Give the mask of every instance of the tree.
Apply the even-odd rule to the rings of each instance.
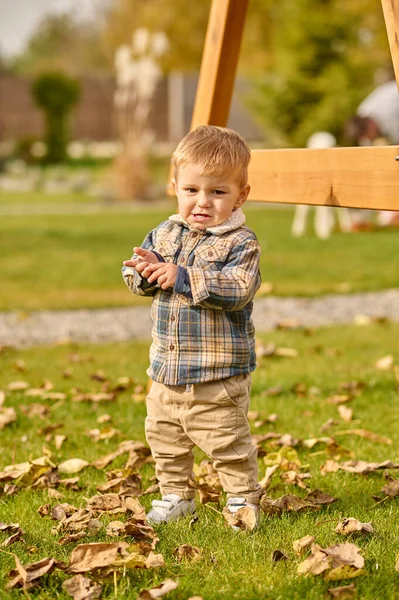
[[[32,88],[33,96],[38,106],[44,111],[46,120],[46,135],[45,139],[47,148],[45,162],[50,163],[59,163],[64,161],[67,156],[68,128],[68,116],[72,108],[79,98],[80,88],[79,83],[75,80],[60,72],[44,73],[35,80]]]
[[[102,52],[102,48],[99,42],[99,23],[93,22],[83,22],[73,13],[65,13],[63,14],[50,14],[44,17],[30,38],[25,49],[14,60],[14,72],[26,75],[37,75],[42,72],[55,71],[62,71],[75,76],[84,73],[108,70],[112,70],[112,59],[108,60]]]
[[[389,63],[389,53],[381,7],[371,0],[319,0],[281,0],[269,9],[274,23],[270,47],[271,70],[254,82],[256,93],[252,101],[252,108],[267,131],[273,134],[271,144],[304,146],[309,136],[317,130],[328,130],[341,140],[343,123],[354,113],[358,104],[374,85],[375,74]]]

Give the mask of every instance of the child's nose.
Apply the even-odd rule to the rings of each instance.
[[[204,207],[209,206],[211,202],[210,203],[210,199],[208,196],[205,192],[201,192],[198,196],[197,203],[199,206]]]

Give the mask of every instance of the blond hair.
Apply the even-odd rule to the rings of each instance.
[[[183,138],[178,145],[173,155],[174,176],[176,180],[179,167],[193,164],[200,167],[204,175],[215,176],[229,175],[236,177],[241,185],[246,185],[248,176],[248,166],[251,154],[248,146],[242,137],[232,129],[209,125],[197,127]]]

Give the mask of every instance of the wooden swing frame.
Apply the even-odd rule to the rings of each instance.
[[[399,145],[372,147],[348,147],[321,149],[277,149],[253,150],[249,171],[249,182],[251,186],[250,201],[335,206],[384,210],[399,210]],[[191,127],[210,124],[221,126],[227,126],[245,20],[249,0],[212,0],[210,13]],[[381,0],[382,7],[396,80],[399,85],[399,3],[394,0]]]

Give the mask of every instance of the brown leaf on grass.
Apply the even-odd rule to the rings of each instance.
[[[102,588],[101,584],[95,582],[90,579],[83,576],[79,574],[70,579],[63,581],[62,587],[68,595],[72,596],[74,600],[94,600],[100,598],[102,592]]]
[[[328,589],[329,594],[332,599],[345,600],[352,600],[355,596],[356,592],[356,588],[354,583],[352,584]]]
[[[58,564],[54,558],[44,558],[37,562],[23,566],[18,558],[14,553],[14,557],[16,565],[16,569],[11,570],[8,575],[12,580],[7,584],[6,589],[10,589],[17,587],[29,588],[34,583],[43,576],[52,572]]]
[[[98,370],[90,375],[90,378],[95,381],[103,382],[107,380],[107,378],[102,370]]]
[[[395,569],[398,573],[399,571],[399,554],[396,559]]]
[[[21,540],[23,538],[24,532],[21,528],[18,523],[10,524],[0,523],[0,530],[7,533],[11,533],[13,534],[3,541],[0,545],[0,547],[5,547],[9,546],[17,541]]]
[[[79,545],[72,551],[66,572],[71,573],[82,573],[97,569],[114,565],[120,557],[130,556],[126,549],[130,546],[127,542],[119,541],[121,542],[103,543],[92,543]]]
[[[0,430],[4,428],[7,425],[11,423],[16,421],[17,417],[15,409],[11,407],[7,407],[1,406],[0,409]]]
[[[198,547],[192,546],[188,544],[182,544],[175,549],[172,554],[177,557],[178,561],[181,562],[184,560],[191,562],[195,562],[201,559],[202,557],[201,551]]]
[[[305,498],[305,500],[314,504],[319,505],[328,505],[338,501],[338,498],[333,497],[328,494],[323,492],[317,489],[308,494]]]
[[[5,394],[4,390],[1,390],[0,388],[0,406],[1,408],[4,404],[6,398],[6,394]]]
[[[222,488],[220,480],[218,473],[215,468],[212,461],[206,460],[202,460],[199,465],[195,463],[193,467],[193,471],[195,475],[196,481],[201,484],[203,483],[207,483],[211,486],[220,489]]]
[[[266,468],[265,475],[261,481],[260,480],[259,485],[263,488],[261,489],[267,490],[270,486],[274,473],[279,469],[279,465],[277,464]]]
[[[382,487],[381,491],[386,494],[386,496],[390,497],[392,499],[399,495],[399,479],[395,480],[394,479],[390,479],[390,480],[386,485]]]
[[[371,441],[388,445],[392,445],[392,440],[386,437],[377,435],[373,432],[363,429],[357,428],[359,429],[355,429],[340,431],[336,431],[334,435],[356,435],[370,440]]]
[[[297,451],[293,448],[287,446],[283,446],[278,452],[270,453],[265,456],[263,460],[265,465],[268,466],[279,465],[281,469],[285,471],[294,470],[298,470],[302,466]]]
[[[159,486],[159,484],[154,484],[150,486],[147,489],[142,492],[142,495],[153,494],[158,493],[160,489]]]
[[[111,427],[106,427],[101,430],[97,428],[93,429],[87,431],[87,435],[95,442],[101,441],[102,440],[111,439],[116,436],[121,435],[121,432],[115,428]]]
[[[137,497],[126,497],[123,499],[123,503],[127,510],[131,512],[130,521],[133,517],[133,519],[144,521],[146,520],[146,516],[145,509],[141,504]]]
[[[57,450],[61,449],[61,447],[64,442],[67,438],[67,436],[63,435],[55,435],[54,440],[55,446]]]
[[[307,535],[302,538],[297,540],[292,543],[295,554],[299,556],[303,554],[315,540],[315,536]]]
[[[302,489],[308,489],[308,486],[303,481],[311,478],[311,474],[307,473],[300,474],[295,471],[287,471],[280,475],[281,479],[285,484],[290,485],[296,485]]]
[[[149,590],[142,590],[137,597],[137,600],[155,600],[167,594],[178,587],[178,583],[170,579],[167,579],[156,587]]]
[[[32,418],[36,416],[42,419],[49,413],[50,409],[48,405],[37,403],[32,403],[28,405],[20,405],[20,409],[22,413],[26,415],[28,418]]]
[[[58,500],[62,499],[64,496],[61,492],[52,488],[49,488],[47,491],[49,498],[53,499]]]
[[[330,418],[321,426],[320,430],[321,432],[325,432],[332,428],[333,426],[338,424],[339,422],[332,418]]]
[[[326,402],[329,404],[340,405],[344,403],[346,403],[352,400],[353,400],[353,396],[348,394],[335,394],[327,399]]]
[[[98,392],[94,393],[78,393],[72,397],[72,402],[91,402],[95,404],[103,402],[111,402],[115,400],[117,396],[117,394],[113,392]]]
[[[350,422],[352,420],[353,416],[353,410],[343,405],[339,405],[338,408],[338,412],[342,420],[346,422]]]
[[[117,537],[125,535],[126,526],[124,522],[120,521],[110,521],[106,527],[106,534],[113,537]]]
[[[22,391],[27,389],[30,387],[28,382],[19,380],[18,381],[14,381],[9,383],[7,387],[9,391]]]
[[[334,531],[342,535],[348,535],[354,533],[368,534],[373,532],[374,530],[371,522],[367,523],[362,523],[354,518],[347,518],[339,522]]]
[[[151,551],[145,561],[145,567],[148,569],[155,568],[166,567],[166,564],[162,555],[163,554],[155,554],[155,553]]]
[[[297,573],[300,575],[309,574],[314,575],[318,575],[329,569],[331,564],[331,559],[326,551],[317,544],[314,544],[311,549],[311,555],[298,565],[297,569]]]
[[[325,581],[330,581],[355,577],[364,574],[364,560],[360,553],[360,549],[354,544],[347,543],[343,544],[337,544],[324,549],[316,544],[312,547],[312,555],[300,564],[297,570],[298,574],[307,574],[318,575],[326,571],[330,570],[324,577]]]
[[[238,509],[235,513],[231,513],[227,506],[223,508],[222,513],[226,520],[228,524],[232,527],[236,527],[243,530],[251,531],[256,528],[257,523],[256,514],[254,510],[249,507],[245,507]]]
[[[199,499],[201,504],[206,504],[210,502],[214,502],[219,503],[222,491],[212,486],[207,483],[198,484],[191,481],[192,487],[196,487],[199,495]]]
[[[121,498],[116,494],[112,494],[96,495],[87,500],[87,508],[90,510],[102,512],[110,512],[114,514],[119,513],[123,513],[127,511],[127,509],[124,505]]]
[[[138,474],[134,474],[127,477],[119,477],[112,479],[105,483],[97,486],[97,490],[103,493],[106,492],[111,492],[118,493],[118,495],[126,495],[141,496],[143,492],[141,488],[141,479]]]
[[[58,465],[58,470],[60,473],[73,474],[77,473],[81,471],[87,467],[91,464],[89,462],[83,459],[77,458],[73,458],[67,460],[63,462]]]
[[[332,473],[336,472],[340,470],[340,467],[339,463],[334,460],[328,460],[319,468],[323,476],[327,473]]]
[[[108,414],[102,414],[96,419],[99,424],[102,424],[113,421],[112,420],[112,417]]]
[[[318,444],[324,444],[328,446],[334,444],[335,442],[334,438],[330,437],[322,437],[318,438],[313,438],[307,439],[302,441],[302,445],[307,449],[311,449]]]
[[[72,534],[68,534],[64,536],[58,540],[58,544],[62,546],[70,543],[74,543],[84,538],[88,534],[84,531],[82,531]]]
[[[289,557],[280,550],[278,549],[277,549],[273,551],[271,560],[273,564],[282,560],[289,560]]]
[[[285,512],[299,512],[305,510],[319,510],[320,506],[312,502],[290,494],[289,494],[274,500],[265,495],[261,497],[260,505],[263,511],[269,516],[279,516]]]
[[[358,460],[353,460],[351,461],[347,461],[339,465],[340,469],[348,472],[360,474],[367,474],[373,472],[377,470],[386,469],[399,469],[399,464],[388,460],[381,463],[373,462],[367,463],[369,462]]]
[[[153,528],[145,522],[142,522],[133,520],[133,521],[130,520],[125,522],[125,534],[133,537],[137,540],[147,541],[151,542],[152,547],[154,548],[159,540],[159,538]]]
[[[76,507],[72,505],[67,503],[63,503],[55,506],[51,510],[51,515],[52,519],[60,521],[65,518],[70,516],[78,511]],[[44,505],[47,507],[48,505]],[[43,509],[43,507],[40,508]]]
[[[119,457],[120,455],[134,451],[141,453],[146,452],[150,453],[149,448],[141,442],[129,440],[127,440],[120,443],[115,451],[99,459],[91,465],[98,469],[102,469],[115,460],[115,458]]]
[[[78,510],[73,514],[66,518],[61,518],[59,524],[58,529],[61,530],[71,532],[71,533],[89,529],[90,525],[92,521],[99,523],[98,519],[93,519],[93,513],[89,510],[83,508]],[[96,527],[97,532],[99,527]]]
[[[383,357],[382,357],[376,361],[375,366],[377,369],[382,370],[389,370],[393,367],[394,363],[394,359],[392,355],[387,355]]]

